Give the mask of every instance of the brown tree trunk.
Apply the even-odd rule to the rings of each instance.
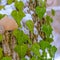
[[[9,56],[13,59],[11,60],[19,60],[19,56],[18,55],[14,50],[14,48],[16,44],[16,40],[14,36],[13,37],[12,32],[9,32],[7,30],[3,36],[4,40],[3,38],[2,44],[4,56]]]

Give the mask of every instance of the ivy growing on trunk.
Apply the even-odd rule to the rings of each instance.
[[[46,14],[46,0],[29,0],[29,2],[27,2],[28,4],[27,8],[28,6],[29,10],[27,11],[30,15],[30,11],[33,11],[33,14],[30,16],[32,16],[32,20],[29,20],[24,23],[23,22],[22,24],[25,24],[22,26],[21,24],[21,22],[22,20],[25,16],[25,14],[23,10],[26,6],[25,6],[22,0],[21,1],[15,0],[7,0],[7,5],[9,5],[13,3],[14,1],[14,5],[16,9],[12,11],[11,15],[15,20],[18,25],[18,29],[17,29],[13,31],[9,31],[6,33],[10,33],[6,36],[5,34],[5,37],[8,37],[9,39],[9,43],[7,44],[11,47],[9,49],[11,50],[10,55],[8,53],[7,56],[4,52],[4,50],[2,46],[1,45],[5,45],[1,42],[5,41],[3,40],[4,36],[3,37],[0,33],[0,43],[1,43],[3,44],[0,45],[0,56],[0,60],[27,60],[26,57],[27,56],[28,56],[30,60],[54,60],[55,53],[57,49],[56,48],[56,47],[51,45],[52,41],[53,43],[53,38],[52,34],[53,28],[52,30],[51,24],[53,21],[53,19],[49,16]],[[23,30],[20,29],[23,27],[26,28],[29,32],[29,34],[25,34]],[[39,34],[35,34],[34,32],[34,28],[36,28],[38,33]],[[55,15],[55,11],[53,9],[52,11],[52,15],[54,16]],[[0,14],[0,19],[2,19],[5,15]],[[39,40],[38,42],[38,36],[42,37],[41,38],[40,42]],[[1,9],[4,7],[1,5],[0,8]],[[50,57],[48,59],[48,53]]]

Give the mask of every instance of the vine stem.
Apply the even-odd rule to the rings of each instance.
[[[29,14],[31,10],[32,11],[35,13],[32,14],[32,18],[35,25],[36,22],[38,24],[35,26],[33,26],[37,29],[38,33],[42,39],[46,39],[44,38],[46,37],[44,32],[41,31],[41,28],[42,24],[45,24],[45,19],[43,17],[42,20],[40,20],[35,11],[35,8],[40,5],[39,1],[37,0],[33,0],[35,1],[30,0],[29,5],[29,12],[28,12]],[[38,40],[37,41],[38,36],[36,34],[29,32],[30,33],[30,37],[33,43],[37,42]],[[31,36],[32,36],[32,37],[31,38]],[[37,36],[37,37],[36,38],[36,36]]]
[[[4,40],[3,38],[2,44],[4,56],[8,56],[12,58],[12,60],[19,60],[19,56],[18,55],[14,50],[14,48],[16,44],[16,40],[14,36],[13,37],[12,32],[10,32],[6,31],[3,36]]]
[[[29,5],[29,13],[31,10],[35,13],[32,14],[32,17],[34,24],[39,21],[38,18],[38,17],[35,12],[35,8],[39,5],[38,2],[38,0],[33,1],[31,0],[30,0]],[[36,34],[29,32],[31,34],[29,35],[31,40],[32,40],[32,43],[34,43],[38,41],[37,38],[38,36]],[[40,28],[39,26],[38,28]],[[38,23],[38,25],[39,25],[39,24]],[[35,27],[35,26],[34,25],[34,27]]]
[[[9,33],[7,32],[5,32],[3,38],[4,36],[3,42],[2,40],[2,45],[4,53],[4,56],[10,56],[11,55],[11,51],[9,45]]]

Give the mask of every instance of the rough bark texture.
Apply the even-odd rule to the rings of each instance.
[[[46,21],[45,21],[45,18],[42,18],[42,20],[40,20],[35,11],[35,8],[40,5],[38,0],[32,1],[32,0],[30,0],[30,2],[29,2],[29,13],[30,13],[30,11],[33,11],[34,13],[32,14],[32,19],[33,19],[34,24],[36,24],[35,27],[37,30],[38,31],[38,35],[40,35],[41,36],[41,38],[45,39],[46,37],[45,37],[45,33],[41,31],[41,26],[42,26],[42,24],[45,24]],[[34,35],[34,39],[37,42],[37,38],[38,36],[37,35],[33,34]],[[31,32],[30,35],[32,35]],[[37,23],[37,24],[36,23]],[[33,38],[33,37],[32,38]]]
[[[10,32],[6,31],[3,36],[4,40],[3,38],[2,44],[4,56],[8,56],[12,57],[12,60],[19,60],[19,56],[18,55],[14,50],[14,48],[16,44],[16,40],[14,36],[13,37],[12,32]]]
[[[3,36],[4,38],[2,42],[2,46],[4,51],[2,52],[4,52],[4,56],[11,56],[12,58],[12,60],[21,60],[18,55],[14,50],[14,48],[16,44],[16,40],[14,36],[12,35],[12,31],[6,31]],[[29,4],[28,2],[29,7],[28,5],[29,9],[28,13],[30,13],[31,9],[34,13],[33,15],[32,13],[32,16],[34,24],[37,23],[37,25],[35,27],[37,30],[39,34],[38,34],[38,35],[37,35],[33,33],[29,32],[30,35],[29,36],[32,41],[32,44],[38,41],[37,38],[38,36],[39,35],[44,39],[45,39],[45,33],[41,31],[41,25],[45,23],[45,19],[44,18],[40,21],[38,17],[35,12],[35,8],[39,5],[37,0],[34,1],[30,0]],[[29,50],[28,49],[27,54],[30,58],[31,56],[31,51]],[[28,43],[28,45],[29,45],[29,44]]]

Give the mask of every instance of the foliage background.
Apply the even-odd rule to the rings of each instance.
[[[12,11],[12,10],[15,10],[14,3],[10,5],[5,5],[5,3],[3,5],[5,5],[5,10],[2,9],[0,12],[0,13],[2,13],[2,14],[7,14],[9,17]],[[32,20],[31,15],[30,14],[26,14],[26,17],[23,18],[23,20],[25,22],[26,20]],[[26,31],[28,32],[28,30],[25,29],[25,28],[22,28],[22,30],[24,30],[25,33],[26,33]],[[26,13],[26,11],[28,8],[26,7],[26,9],[24,9],[24,11]],[[24,0],[23,2],[26,3],[26,1]],[[33,13],[32,11],[31,13]],[[27,17],[29,17],[28,19]],[[38,38],[40,40],[40,38]],[[29,34],[27,33],[27,34]],[[4,13],[3,12],[4,12]]]

